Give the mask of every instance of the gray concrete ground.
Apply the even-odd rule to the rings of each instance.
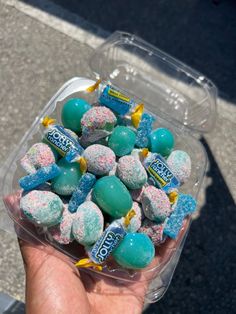
[[[178,266],[171,285],[165,297],[158,303],[150,306],[146,313],[232,313],[235,307],[236,277],[235,268],[236,264],[235,255],[236,232],[235,191],[236,184],[235,179],[235,138],[236,126],[235,122],[236,110],[232,102],[235,97],[232,82],[234,71],[229,72],[235,61],[231,51],[222,51],[223,56],[212,60],[210,55],[207,59],[206,64],[196,61],[197,53],[202,50],[192,42],[190,47],[196,47],[195,55],[190,61],[182,59],[191,65],[194,60],[204,68],[197,68],[204,73],[205,69],[219,80],[224,76],[222,88],[224,98],[232,101],[228,104],[223,99],[219,99],[219,117],[215,128],[213,132],[204,137],[202,141],[207,150],[210,162],[209,170],[204,185],[205,189],[202,193],[200,199],[201,215],[194,221]],[[86,42],[84,36],[89,33],[89,24],[83,24],[84,29],[87,33],[82,32],[77,35],[71,31],[73,38],[69,36],[69,28],[64,27],[63,21],[56,21],[53,25],[53,18],[46,20],[36,13],[32,19],[30,8],[26,16],[22,7],[15,8],[0,0],[0,94],[1,144],[0,160],[4,160],[12,149],[19,141],[33,121],[36,115],[63,82],[74,76],[81,75],[89,75],[89,70],[86,65],[92,50],[91,46],[96,46],[96,27],[91,27],[93,39]],[[24,301],[24,271],[16,240],[1,230],[0,235],[0,290],[8,293]],[[190,53],[186,47],[188,42],[183,41],[181,48],[185,57]],[[214,64],[223,60],[222,69]],[[222,1],[224,5],[232,5],[231,1]],[[227,26],[227,30],[235,26],[232,19],[231,25]],[[136,25],[140,23],[135,16],[133,21]],[[6,1],[10,4],[14,4],[18,1]],[[88,15],[95,22],[100,22],[93,19],[94,15]],[[206,12],[202,15],[199,19],[206,17]],[[69,20],[71,14],[64,14]],[[163,27],[170,22],[168,18]],[[167,48],[174,46],[167,43]],[[228,56],[228,60],[224,57],[224,53]],[[222,36],[219,41],[224,43]],[[179,51],[178,44],[175,51]],[[228,17],[232,14],[227,11]],[[177,56],[181,58],[181,52]],[[103,40],[99,37],[98,42]],[[212,33],[213,38],[217,36]]]

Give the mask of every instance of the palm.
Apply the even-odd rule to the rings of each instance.
[[[141,313],[145,294],[148,285],[140,281],[130,284],[124,284],[120,285],[113,279],[93,276],[93,273],[82,270],[78,271],[68,259],[51,246],[45,246],[37,243],[35,239],[29,239],[31,243],[27,241],[19,240],[22,256],[25,264],[26,276],[26,302],[27,312],[36,314],[41,313],[104,313],[102,314],[111,313]],[[161,248],[158,255],[155,259],[154,263],[159,262],[156,260],[162,260],[168,258],[168,247],[176,245],[176,241],[171,240],[166,242]],[[14,213],[19,207],[19,199],[14,195],[6,198],[5,201],[9,209]],[[141,273],[140,278],[150,280],[150,274]],[[20,238],[25,238],[26,234],[20,229],[18,232]],[[34,240],[35,244],[31,244]]]

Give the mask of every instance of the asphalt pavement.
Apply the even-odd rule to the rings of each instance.
[[[36,116],[50,98],[65,81],[74,76],[91,74],[86,64],[95,46],[103,40],[108,32],[118,29],[129,31],[137,34],[197,69],[215,81],[220,90],[218,117],[214,131],[201,139],[207,151],[210,163],[200,198],[200,215],[193,223],[171,285],[162,300],[150,306],[145,313],[233,313],[235,308],[236,282],[236,258],[235,254],[236,244],[236,220],[235,201],[236,197],[235,164],[235,135],[236,131],[235,86],[235,71],[236,25],[235,19],[236,7],[235,1],[223,1],[217,6],[210,1],[176,1],[174,6],[168,1],[150,1],[149,6],[142,7],[140,1],[127,1],[123,4],[116,4],[106,1],[80,1],[80,6],[75,0],[64,5],[64,11],[48,1],[28,1],[31,5],[22,6],[23,2],[0,0],[0,118],[1,144],[0,160],[4,160],[26,132]],[[5,292],[24,301],[24,271],[16,239],[1,230],[0,235],[0,290]],[[45,13],[35,13],[32,9],[40,10]],[[80,15],[79,19],[75,18],[76,13]],[[90,25],[91,21],[99,26]]]

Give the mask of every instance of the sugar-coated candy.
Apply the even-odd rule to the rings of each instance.
[[[140,189],[136,189],[130,190],[130,193],[133,200],[134,201],[141,203],[142,195],[145,189],[145,186],[141,187]]]
[[[124,238],[113,252],[112,255],[116,262],[123,267],[133,269],[141,269],[147,267],[152,261],[154,257],[155,253],[155,249],[153,244],[149,237],[145,234],[141,233],[127,233]]]
[[[147,174],[143,166],[139,160],[134,157],[129,155],[130,156],[124,156],[119,159],[117,166],[117,174],[118,176],[125,185],[130,189],[138,189],[142,187],[147,181]]]
[[[129,128],[124,126],[116,126],[114,130],[110,136],[108,141],[108,145],[114,152],[116,156],[120,157],[126,155],[128,155],[133,149],[135,144],[136,136],[135,132]]]
[[[78,185],[73,193],[71,198],[69,202],[68,208],[69,212],[74,213],[76,212],[78,207],[85,201],[88,194],[91,190],[96,181],[96,177],[93,174],[89,173],[85,173],[80,179]]]
[[[105,89],[103,85],[100,89],[101,90],[102,89],[101,93],[100,91],[99,101],[101,104],[109,108],[117,114],[122,116],[128,113],[135,104],[135,102],[131,99],[125,95],[119,90],[112,86],[106,84]]]
[[[117,247],[122,240],[126,234],[126,231],[120,221],[115,220],[106,228],[102,235],[95,244],[92,248],[88,249],[88,252],[87,252],[89,256],[92,261],[98,264],[102,264],[111,254],[113,250]]]
[[[37,143],[32,146],[21,160],[20,162],[25,171],[29,174],[35,173],[38,169],[42,167],[51,165],[51,164],[55,163],[55,158],[53,153],[49,146],[43,143]]]
[[[117,163],[116,161],[113,167],[109,172],[108,175],[111,176],[115,176],[116,175],[117,167]]]
[[[149,135],[151,134],[152,130],[152,125],[155,120],[152,114],[144,113],[143,112],[142,117],[137,130],[136,140],[135,144],[136,146],[141,148],[148,147],[149,139]]]
[[[173,172],[167,164],[165,160],[161,155],[157,154],[149,154],[147,158],[145,159],[143,163],[150,177],[148,182],[153,185],[159,188],[160,188],[167,193],[170,191],[179,187],[180,183],[178,179],[174,174]]]
[[[174,146],[174,137],[170,130],[169,130],[165,128],[159,128],[157,129],[152,131],[150,135],[149,136],[149,147],[150,151],[154,153],[158,153],[162,155],[163,156],[168,156],[171,152]]]
[[[95,144],[86,148],[82,156],[86,159],[88,171],[96,175],[103,175],[107,174],[112,170],[115,165],[116,161],[116,158],[114,152],[108,147],[99,144]]]
[[[166,194],[166,193],[161,190],[156,188],[153,186],[146,186],[142,195],[142,199],[141,199],[143,211],[145,216],[149,219],[158,222],[163,222],[170,214],[172,210],[171,207],[169,199]]]
[[[60,175],[53,179],[52,182],[52,190],[58,194],[60,195],[67,196],[71,195],[74,192],[78,185],[80,179],[82,175],[79,163],[75,162],[74,163],[70,163],[64,158],[63,158],[59,160],[57,164],[61,171]]]
[[[74,217],[75,214],[70,213],[68,210],[68,204],[64,204],[64,208],[62,214],[61,220],[59,225],[53,226],[49,228],[48,229],[48,234],[50,239],[51,237],[57,242],[61,244],[68,244],[73,241],[74,238],[72,232],[72,225]]]
[[[73,131],[78,133],[81,132],[81,120],[84,114],[90,109],[91,109],[91,105],[86,101],[84,99],[76,98],[72,98],[67,101],[63,106],[61,113],[61,119],[64,127],[67,128],[71,129]]]
[[[67,156],[68,153],[72,151],[76,152],[79,157],[82,154],[84,150],[77,140],[74,139],[71,135],[64,127],[59,125],[55,125],[55,120],[48,117],[45,117],[42,122],[43,126],[47,128],[46,129],[44,133],[44,141],[49,144],[53,146],[58,152],[61,156]]]
[[[139,229],[138,232],[146,234],[152,241],[155,246],[160,244],[163,243],[166,237],[165,236],[163,233],[164,229],[164,225],[163,223],[159,224],[146,218],[142,223],[142,225]]]
[[[138,202],[133,202],[132,209],[134,210],[135,214],[130,221],[130,222],[126,228],[125,230],[130,233],[136,232],[141,226],[143,215],[143,213],[140,204],[136,203]],[[126,218],[121,218],[123,225],[124,223],[124,219]]]
[[[103,216],[101,211],[96,204],[90,201],[86,201],[78,207],[77,211],[75,214],[72,226],[72,232],[75,239],[77,241],[81,244],[87,246],[94,244],[99,238],[102,234],[103,230],[104,222]]]
[[[179,194],[178,200],[173,212],[172,213],[165,223],[164,232],[164,234],[171,238],[175,239],[177,237],[180,230],[182,226],[184,218],[192,213],[196,210],[196,201],[191,195],[183,194]]]
[[[63,208],[63,204],[59,196],[49,191],[34,190],[29,192],[22,195],[20,202],[20,208],[26,217],[31,221],[38,225],[48,227],[56,225],[60,222],[62,214]]]
[[[125,216],[132,207],[132,199],[129,192],[124,184],[115,176],[106,176],[97,180],[93,189],[93,200],[103,211],[107,213],[114,218],[120,218],[123,216]]]
[[[181,184],[185,183],[188,179],[190,177],[191,171],[191,159],[189,155],[184,151],[180,150],[176,150],[172,152],[167,159],[167,164],[172,171],[179,180],[180,180]]]
[[[117,121],[116,117],[113,112],[109,109],[105,107],[95,106],[86,112],[83,116],[81,120],[82,134],[82,139],[87,141],[88,142],[92,143],[97,141],[107,136],[112,133],[114,127]]]
[[[51,165],[39,168],[36,172],[28,175],[19,179],[19,184],[21,188],[25,191],[29,191],[32,190],[42,184],[54,178],[59,176],[61,172],[61,169],[55,164],[51,164]]]

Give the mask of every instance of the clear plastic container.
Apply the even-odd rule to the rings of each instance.
[[[42,129],[40,125],[40,119],[46,115],[55,117],[59,124],[61,107],[68,98],[75,97],[82,97],[91,102],[96,101],[96,93],[84,94],[84,89],[92,85],[97,77],[106,79],[123,90],[138,101],[142,101],[145,105],[145,109],[156,115],[156,121],[154,127],[167,127],[174,133],[176,144],[175,149],[183,149],[190,155],[192,162],[192,171],[190,179],[180,190],[197,198],[204,176],[207,164],[207,157],[204,149],[198,138],[199,134],[212,129],[215,121],[217,88],[211,82],[202,75],[137,37],[126,33],[116,32],[106,40],[103,45],[96,49],[90,61],[90,67],[94,74],[92,79],[80,77],[74,78],[67,82],[52,98],[37,118],[22,140],[1,169],[1,192],[3,197],[19,190],[18,179],[25,174],[19,165],[19,161],[24,155],[32,144],[42,139]],[[166,254],[164,260],[161,253],[149,267],[141,271],[130,271],[107,264],[101,273],[91,269],[82,270],[90,274],[96,279],[101,281],[107,278],[117,285],[129,285],[134,287],[133,294],[139,294],[138,284],[148,286],[146,293],[146,302],[155,302],[160,299],[166,290],[171,280],[187,235],[191,219],[187,219],[185,227],[177,241],[171,241],[171,246],[165,245]],[[10,226],[6,213],[15,223],[18,230],[24,230],[24,238],[27,238],[27,234],[44,244],[51,244],[73,261],[83,258],[83,252],[75,251],[70,245],[64,246],[52,241],[39,230],[27,226],[25,219],[20,216],[18,207],[14,210],[5,202],[6,210],[1,207],[0,218],[0,226],[10,231]]]

